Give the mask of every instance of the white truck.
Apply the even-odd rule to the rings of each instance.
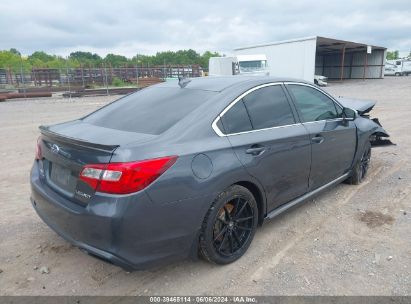
[[[406,76],[407,76],[411,74],[411,59],[409,58],[405,58],[403,59],[391,60],[387,60],[385,66],[384,75]]]
[[[265,55],[236,55],[238,56],[222,57],[211,57],[209,60],[209,75],[213,76],[242,75],[269,75],[267,64],[267,59]]]

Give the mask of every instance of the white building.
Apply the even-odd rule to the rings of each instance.
[[[383,78],[386,52],[386,48],[382,47],[347,41],[316,36],[309,37],[237,48],[234,51],[236,55],[243,55],[262,54],[266,55],[268,67],[271,76],[288,77],[302,79],[313,82],[315,75],[322,75],[332,79],[352,79]]]

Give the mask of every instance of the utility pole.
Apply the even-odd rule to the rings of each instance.
[[[166,80],[166,67],[165,64],[166,66],[165,60],[164,58],[163,63],[163,79]]]
[[[68,57],[66,57],[66,68],[67,78],[69,93],[69,97],[71,101],[72,94],[71,92],[70,77],[69,72],[68,61]]]
[[[137,65],[136,63],[136,83],[138,89],[139,83],[139,77],[138,62],[138,53],[136,56]]]
[[[106,89],[106,93],[108,97],[109,94],[108,83],[107,74],[106,67],[105,63],[103,63],[105,77]]]
[[[20,66],[21,78],[23,86],[24,97],[26,98],[27,97],[26,92],[25,82],[23,68],[23,63],[21,55],[20,56]]]
[[[82,63],[80,63],[81,71],[82,81],[83,89],[85,89],[85,85],[84,74],[84,68]]]

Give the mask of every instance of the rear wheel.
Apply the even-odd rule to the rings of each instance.
[[[347,181],[351,184],[357,185],[361,183],[365,177],[368,171],[371,155],[371,146],[370,142],[368,142],[360,159],[354,167],[353,170],[351,177]]]
[[[258,221],[258,211],[255,199],[249,190],[239,185],[233,185],[220,194],[209,210],[203,222],[200,239],[200,248],[202,256],[209,261],[218,264],[228,264],[240,258],[247,250],[254,236]]]

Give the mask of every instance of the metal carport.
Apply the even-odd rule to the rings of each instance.
[[[386,48],[372,45],[331,38],[316,36],[308,37],[250,46],[234,49],[236,55],[250,54],[248,55],[265,54],[271,76],[288,77],[303,79],[312,82],[314,79],[314,75],[322,75],[332,79],[351,79],[384,78],[384,69]]]
[[[317,37],[316,44],[315,75],[324,75],[330,79],[368,79],[383,78],[384,74],[384,66],[385,62],[386,48],[382,47],[347,41],[321,37]]]

